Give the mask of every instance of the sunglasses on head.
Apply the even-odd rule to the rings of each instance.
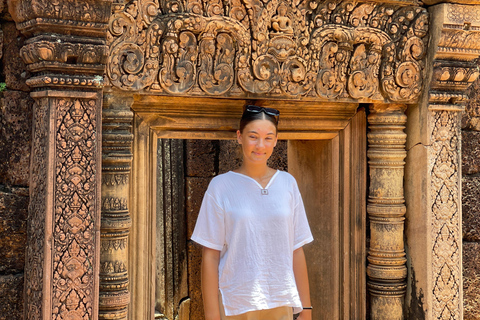
[[[276,117],[277,121],[280,113],[278,110],[271,108],[266,108],[258,106],[252,105],[247,105],[245,110],[246,112],[257,113],[263,112],[268,115]]]

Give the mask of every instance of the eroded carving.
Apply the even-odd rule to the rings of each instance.
[[[208,2],[190,0],[185,2],[173,1],[140,1],[115,6],[116,10],[109,23],[109,44],[111,48],[107,71],[110,84],[124,90],[177,94],[222,95],[240,96],[271,95],[289,97],[308,97],[325,99],[413,101],[418,98],[422,84],[422,75],[428,19],[427,12],[421,8],[333,0],[322,3],[306,0],[295,3],[291,0],[267,2],[256,1],[243,3],[238,1]]]
[[[79,42],[75,43],[69,42],[67,37],[63,38],[58,36],[38,36],[28,40],[27,44],[20,49],[20,54],[24,61],[28,66],[29,70],[35,72],[47,69],[51,71],[55,69],[68,70],[70,66],[79,69],[84,69],[90,71],[96,67],[98,73],[103,72],[108,50],[105,44],[101,40],[94,44],[91,40],[85,43]]]
[[[480,9],[476,6],[468,6],[451,4],[447,8],[447,18],[450,23],[454,23],[459,24],[476,22],[480,21]]]
[[[28,243],[26,255],[25,278],[30,280],[26,282],[25,290],[29,298],[25,302],[25,319],[40,319],[42,314],[43,306],[43,280],[45,269],[44,255],[45,225],[46,199],[48,191],[47,186],[48,143],[49,111],[48,104],[44,101],[39,101],[35,104],[34,113],[34,126],[33,130],[34,134],[32,144],[32,158],[30,188],[30,197],[28,227]]]
[[[428,294],[428,298],[432,305],[432,316],[439,319],[462,319],[462,291],[461,244],[462,240],[461,223],[461,208],[460,191],[461,179],[459,163],[461,149],[460,114],[467,99],[466,90],[470,84],[478,78],[479,73],[475,60],[480,54],[479,33],[480,18],[478,7],[449,4],[442,4],[435,8],[434,12],[440,20],[441,32],[432,42],[438,42],[438,51],[433,53],[433,76],[429,92],[427,125],[430,129],[430,145],[428,149],[429,181],[429,211],[431,223],[430,232],[432,241],[429,245],[432,264],[431,278],[427,279],[433,288]]]
[[[17,24],[17,28],[23,32],[30,34],[40,30],[54,30],[60,33],[69,30],[75,30],[82,34],[89,35],[99,35],[104,34],[105,27],[111,13],[111,1],[105,0],[88,0],[79,2],[74,0],[51,1],[47,0],[8,0],[10,13]]]
[[[405,149],[406,137],[404,131],[407,118],[404,112],[407,106],[401,105],[374,105],[368,117],[369,125],[368,141],[369,145],[367,155],[369,160],[370,184],[367,210],[370,222],[371,238],[368,258],[367,274],[369,278],[367,284],[371,297],[371,319],[403,319],[403,300],[406,290],[407,262],[403,239],[404,223],[406,210],[403,187],[405,159],[407,153]]]
[[[131,223],[128,205],[129,187],[129,179],[132,157],[132,145],[133,137],[131,130],[133,114],[130,110],[133,98],[114,95],[106,95],[104,102],[104,107],[102,115],[102,207],[101,242],[100,253],[101,257],[100,272],[100,306],[99,319],[126,319],[130,297],[128,292],[127,251],[128,237]]]
[[[460,219],[459,196],[460,180],[458,175],[460,147],[460,129],[458,112],[440,111],[433,113],[432,147],[430,156],[432,165],[430,169],[431,175],[431,185],[432,195],[430,200],[433,217],[432,235],[433,243],[433,292],[434,296],[433,303],[433,313],[443,319],[460,319],[459,306],[461,302],[460,292],[461,288],[461,240]]]

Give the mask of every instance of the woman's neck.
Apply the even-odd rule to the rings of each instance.
[[[236,171],[238,172],[248,176],[258,181],[262,181],[261,180],[270,178],[275,171],[274,169],[270,168],[266,165],[260,165],[256,166],[252,165],[246,165],[245,163],[237,170]]]

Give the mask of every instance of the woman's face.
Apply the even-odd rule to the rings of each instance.
[[[253,120],[244,127],[243,132],[237,131],[237,138],[238,142],[242,147],[244,161],[254,164],[265,163],[270,157],[277,142],[277,137],[275,125],[271,121],[264,119],[260,120]]]

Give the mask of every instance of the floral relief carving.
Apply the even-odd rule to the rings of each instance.
[[[166,94],[184,94],[241,96],[270,95],[289,97],[305,97],[332,99],[411,101],[418,98],[422,85],[428,17],[427,11],[419,7],[398,7],[391,5],[332,0],[321,3],[309,0],[297,1],[217,1],[140,1],[114,5],[115,11],[109,23],[109,37],[110,55],[107,67],[107,74],[110,85],[126,90]]]
[[[451,23],[462,24],[466,22],[468,23],[480,21],[480,10],[477,6],[473,6],[457,5],[453,4],[448,6],[447,11],[447,17]]]
[[[461,278],[461,240],[460,236],[459,179],[458,175],[460,147],[460,137],[457,112],[439,111],[433,113],[433,121],[431,167],[431,185],[432,191],[431,202],[433,217],[432,221],[433,255],[433,314],[439,319],[460,319],[459,305],[461,304],[460,298]]]
[[[53,308],[53,319],[91,319],[93,306],[96,302],[92,300],[94,296],[94,256],[95,236],[94,228],[96,205],[96,127],[96,117],[97,101],[84,99],[56,99],[56,175],[54,243],[53,282],[54,292],[52,304]]]
[[[15,9],[14,15],[17,21],[22,21],[36,17],[41,17],[51,19],[55,19],[92,22],[103,22],[108,20],[110,14],[109,10],[105,10],[110,7],[109,1],[99,0],[87,0],[83,1],[69,0],[56,1],[46,0],[8,0],[11,4],[10,6]]]
[[[29,238],[26,255],[27,258],[25,268],[25,279],[29,279],[26,283],[26,294],[30,297],[25,302],[25,319],[40,319],[42,314],[43,295],[44,259],[45,219],[47,190],[48,136],[48,122],[49,124],[48,104],[42,100],[35,103],[34,124],[34,130],[32,156],[30,191],[30,199],[28,225],[28,234]]]

